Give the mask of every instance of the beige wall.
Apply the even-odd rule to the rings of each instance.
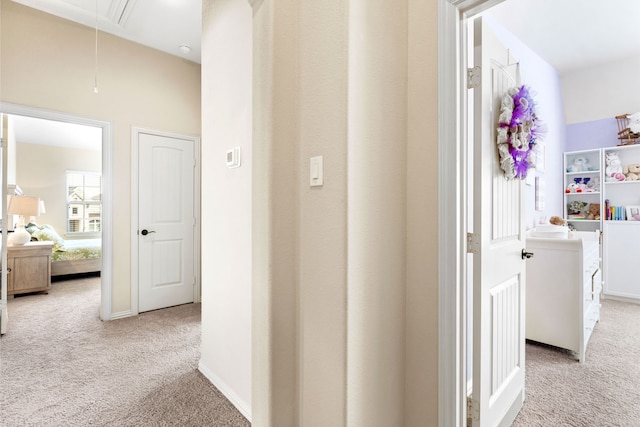
[[[404,0],[400,2],[262,0],[253,3],[253,199],[253,260],[252,423],[256,426],[425,426],[438,425],[438,288],[437,153],[437,10],[436,1]],[[309,188],[309,156],[324,155],[325,186]],[[205,68],[204,79],[212,78]],[[226,241],[213,243],[224,248]]]
[[[102,152],[97,151],[76,149],[17,142],[17,160],[17,183],[26,195],[38,197],[45,202],[46,213],[37,218],[37,224],[51,224],[61,236],[65,238],[66,224],[66,170],[101,173]]]
[[[98,83],[99,93],[93,93],[95,64],[94,49],[94,30],[20,5],[8,0],[1,0],[0,80],[0,101],[113,122],[113,247],[113,297],[112,311],[125,313],[130,310],[130,240],[132,231],[130,226],[131,170],[131,127],[135,126],[199,136],[200,132],[200,65],[103,33],[99,35]]]
[[[405,424],[404,402],[405,362],[406,228],[407,110],[407,1],[373,2],[366,0],[349,0],[349,52],[348,173],[348,245],[347,398],[347,426],[401,426]]]
[[[438,426],[438,369],[439,311],[438,272],[439,258],[444,255],[438,253],[439,223],[437,204],[439,179],[438,160],[438,125],[439,117],[438,104],[438,2],[434,0],[409,0],[408,49],[407,173],[406,177],[407,205],[407,251],[406,255],[407,277],[405,323],[406,356],[405,377],[405,426]]]

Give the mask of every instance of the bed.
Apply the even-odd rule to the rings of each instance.
[[[87,273],[99,273],[101,270],[101,239],[63,239],[55,230],[52,226],[45,224],[40,226],[35,224],[29,224],[25,227],[31,234],[32,240],[41,241],[53,241],[51,276],[71,275]]]

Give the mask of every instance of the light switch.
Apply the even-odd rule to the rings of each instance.
[[[319,186],[323,185],[323,156],[310,157],[310,187]]]

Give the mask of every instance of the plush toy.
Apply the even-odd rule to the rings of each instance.
[[[587,216],[586,218],[590,220],[599,220],[600,218],[600,204],[592,203],[590,204],[589,204],[586,212]]]
[[[628,120],[629,118],[629,125],[628,125],[630,132],[636,134],[640,133],[640,112],[639,112],[628,115],[627,116]]]
[[[615,152],[607,152],[605,155],[605,161],[606,165],[605,172],[605,177],[607,181],[624,181],[626,178],[623,173],[623,169],[618,154]]]
[[[573,215],[580,215],[585,207],[587,206],[587,203],[582,201],[572,201],[567,204],[567,210],[568,214]]]
[[[565,192],[568,193],[573,193],[577,192],[578,188],[578,184],[574,183],[576,182],[572,182],[568,184],[566,189]]]
[[[567,168],[567,172],[578,172],[589,171],[593,170],[593,167],[588,163],[588,159],[584,157],[576,157],[573,162],[573,164],[569,165]]]
[[[626,180],[634,181],[635,180],[640,180],[640,163],[634,163],[626,165],[625,165],[623,169],[623,172],[626,178]]]
[[[558,216],[551,216],[549,220],[549,223],[554,225],[563,226],[567,224],[567,222],[562,218]]]

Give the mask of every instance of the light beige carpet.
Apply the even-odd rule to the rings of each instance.
[[[197,369],[200,339],[200,304],[191,304],[145,313],[135,317],[103,322],[98,319],[99,295],[99,277],[53,283],[50,295],[29,295],[9,300],[9,330],[0,340],[0,426],[250,426],[247,421]]]
[[[515,427],[535,426],[544,427],[605,427],[622,426],[627,427],[640,426],[640,305],[609,300],[603,300],[601,320],[595,328],[587,350],[586,363],[579,363],[567,352],[556,348],[538,344],[528,343],[526,347],[526,395],[524,407],[514,422]]]

